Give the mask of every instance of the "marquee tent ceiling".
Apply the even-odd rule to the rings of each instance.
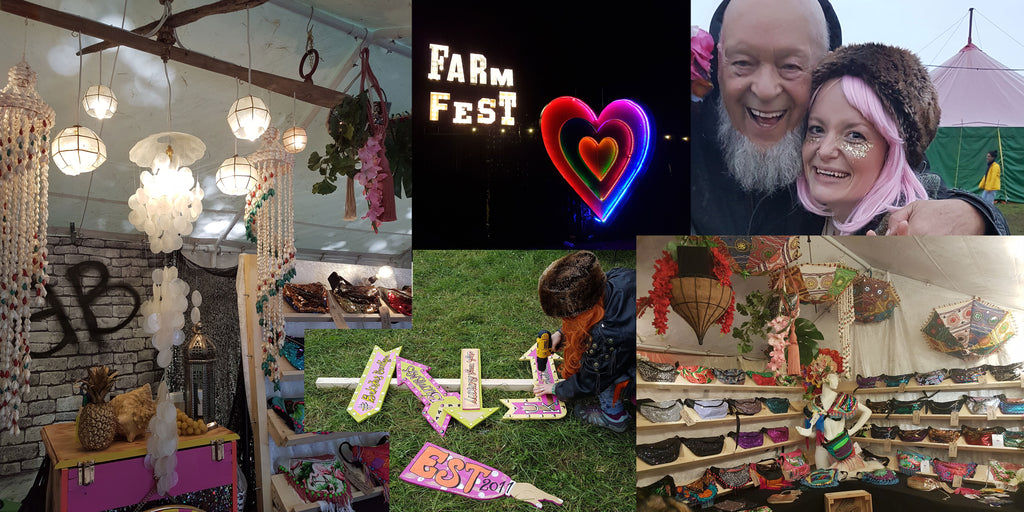
[[[298,1],[271,0],[250,10],[252,68],[299,81],[299,62],[306,49],[306,28],[311,12],[314,43],[322,58],[313,80],[317,85],[355,93],[359,86],[358,52],[367,37],[370,41],[370,63],[396,113],[411,110],[411,2],[407,0]],[[102,123],[80,112],[80,123],[100,133],[107,147],[108,161],[92,173],[69,178],[50,165],[50,232],[65,233],[73,222],[81,232],[98,236],[142,237],[128,221],[127,199],[137,189],[140,169],[128,159],[129,149],[144,136],[167,130],[167,85],[160,57],[123,47],[118,56],[112,88],[119,99],[118,114]],[[273,125],[283,130],[295,123],[306,128],[310,138],[308,148],[295,156],[295,220],[296,246],[305,253],[381,254],[408,260],[412,242],[411,199],[397,199],[398,221],[384,224],[375,235],[366,220],[344,222],[344,182],[334,194],[322,196],[309,192],[320,176],[305,167],[311,151],[323,152],[329,140],[325,127],[327,109],[299,102],[292,116],[293,98],[254,88],[252,92],[270,105]],[[190,243],[233,246],[244,244],[243,198],[221,194],[213,179],[220,162],[234,154],[234,140],[226,121],[227,111],[236,97],[236,83],[232,78],[171,61],[166,66],[172,85],[171,123],[174,130],[194,134],[205,142],[208,151],[192,168],[205,191],[204,210],[195,227]],[[4,71],[21,60],[23,47],[26,61],[38,74],[38,91],[57,114],[55,132],[73,124],[82,97],[77,94],[79,61],[76,55],[78,42],[69,31],[31,20],[0,12],[0,27],[5,43],[0,65]],[[244,11],[213,15],[177,29],[178,40],[190,50],[245,67],[248,62]],[[37,4],[119,27],[125,5],[124,0],[30,0]],[[126,31],[160,18],[164,8],[157,0],[130,0],[127,7]],[[82,90],[99,81],[100,55],[85,55]],[[102,52],[103,84],[109,84],[115,49]],[[210,3],[214,0],[176,0],[171,11],[179,12]],[[238,153],[245,156],[258,149],[258,142],[239,140]],[[83,36],[83,47],[98,42],[95,38]],[[359,202],[358,215],[365,214],[365,202]],[[243,95],[248,85],[240,84]]]
[[[1024,104],[1021,100],[1024,96],[1024,77],[992,58],[972,43],[968,43],[965,47],[931,72],[932,80],[938,90],[941,110],[940,127],[960,126],[1024,126]]]

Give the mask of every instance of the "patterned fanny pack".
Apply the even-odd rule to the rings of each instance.
[[[698,366],[681,366],[677,368],[679,373],[687,382],[698,384],[705,384],[710,382],[714,377],[713,373],[711,368],[697,365]]]
[[[884,427],[873,425],[870,428],[871,437],[875,439],[895,439],[899,431],[897,426]]]
[[[657,363],[642,357],[638,357],[636,364],[637,372],[643,380],[650,382],[674,382],[677,374],[675,365],[667,363]]]
[[[649,465],[658,465],[673,462],[679,457],[680,453],[681,438],[675,435],[674,437],[653,443],[636,445],[636,453],[638,458]]]
[[[760,399],[768,409],[768,410],[774,414],[781,414],[787,412],[790,407],[790,400],[786,398],[772,397],[774,398],[760,398]]]
[[[910,451],[906,451],[898,449],[897,452],[897,462],[899,467],[899,471],[907,475],[914,475],[921,472],[922,462],[929,459],[918,453]]]
[[[1024,447],[1024,432],[1020,431],[1007,431],[1003,433],[1004,441],[1004,446],[1008,447],[1019,448]]]
[[[876,471],[861,473],[860,478],[863,482],[875,485],[894,485],[899,483],[899,479],[893,471],[889,469],[881,469]]]
[[[869,399],[864,402],[866,407],[868,407],[871,412],[877,414],[889,414],[891,411],[891,401],[873,401]]]
[[[1023,363],[1020,362],[1001,366],[995,366],[989,365],[987,368],[988,373],[996,380],[1001,382],[1006,381],[1015,380],[1019,378],[1021,373],[1021,367]]]
[[[955,476],[959,476],[963,478],[973,478],[977,465],[976,463],[962,463],[942,461],[936,458],[932,460],[932,467],[937,476],[943,481],[948,482],[952,482]]]
[[[947,444],[956,442],[962,433],[958,430],[952,430],[929,428],[928,437],[930,441],[934,442]]]
[[[1014,414],[1012,415],[1024,414],[1024,399],[1009,399],[1002,395],[1000,395],[999,408],[1002,413],[1007,414]]]
[[[801,485],[811,488],[816,489],[837,487],[840,481],[846,477],[846,472],[841,472],[835,469],[818,469],[809,474],[800,481]]]
[[[768,436],[773,443],[781,443],[789,440],[789,436],[790,432],[788,427],[775,427],[773,428],[762,428],[759,432]]]
[[[746,371],[747,375],[758,385],[765,386],[776,386],[776,375],[772,372],[764,372]]]
[[[989,408],[999,407],[1000,397],[971,397],[965,395],[963,398],[969,412],[976,415],[986,414]]]
[[[976,428],[964,426],[962,430],[962,434],[966,443],[971,445],[988,446],[992,446],[992,435],[1002,433],[1006,430],[1002,427]]]
[[[929,428],[924,428],[920,429],[910,430],[899,429],[898,434],[901,441],[908,442],[920,442],[926,438],[929,432]]]
[[[941,383],[946,377],[946,369],[940,369],[929,372],[916,374],[915,379],[919,385],[936,385]]]
[[[915,411],[921,410],[924,405],[924,401],[919,399],[910,401],[892,400],[890,403],[892,413],[897,414],[911,414]]]
[[[741,385],[745,383],[746,373],[741,369],[716,369],[713,370],[715,376],[722,384]]]
[[[892,376],[886,375],[882,375],[881,377],[884,382],[886,387],[899,387],[900,385],[908,383],[910,379],[914,377],[915,373],[908,373],[908,374]]]
[[[724,487],[731,489],[738,489],[743,487],[751,482],[750,467],[746,464],[742,464],[731,468],[720,468],[712,466],[709,470],[716,480]]]
[[[986,372],[983,367],[976,367],[965,369],[955,368],[949,370],[949,378],[956,383],[973,383],[978,382],[978,378]]]
[[[729,432],[728,436],[734,439],[738,447],[746,449],[759,447],[763,445],[764,435],[759,431],[752,432]]]
[[[682,405],[679,400],[655,401],[647,399],[642,399],[637,402],[639,411],[645,418],[654,423],[674,422],[681,420]]]
[[[877,387],[878,383],[882,382],[882,376],[864,377],[858,374],[856,377],[857,387],[862,388],[872,388]]]
[[[933,400],[928,400],[925,402],[928,412],[934,414],[950,414],[955,411],[959,411],[963,404],[963,399],[958,399],[958,400],[943,402],[937,402]]]

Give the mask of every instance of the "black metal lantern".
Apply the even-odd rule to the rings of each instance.
[[[201,323],[196,323],[193,328],[193,335],[185,345],[183,356],[185,395],[185,408],[190,417],[195,419],[202,418],[207,419],[213,417],[216,392],[216,370],[214,366],[216,361],[216,348],[211,339],[202,333]]]

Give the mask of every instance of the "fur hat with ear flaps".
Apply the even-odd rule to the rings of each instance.
[[[588,251],[580,251],[560,258],[549,265],[539,279],[538,290],[541,309],[549,316],[559,318],[571,318],[583,313],[595,305],[603,294],[606,278],[596,255]]]
[[[847,75],[860,78],[868,84],[894,116],[904,143],[907,160],[912,168],[917,169],[924,160],[925,150],[935,137],[940,119],[940,111],[938,94],[927,71],[916,55],[902,48],[872,43],[843,46],[829,54],[814,71],[812,77],[812,91],[817,91],[820,86],[829,80]]]

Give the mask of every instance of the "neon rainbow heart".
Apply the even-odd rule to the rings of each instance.
[[[640,105],[630,100],[622,99],[612,101],[597,117],[587,104],[575,97],[563,96],[552,101],[543,109],[540,120],[542,136],[547,152],[558,171],[601,221],[606,222],[612,217],[630,191],[633,184],[645,167],[653,149],[653,122]]]

